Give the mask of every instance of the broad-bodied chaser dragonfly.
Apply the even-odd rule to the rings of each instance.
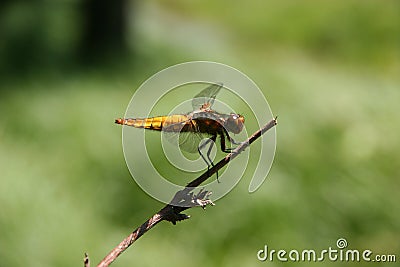
[[[219,135],[221,146],[221,150],[226,153],[230,153],[233,149],[226,147],[226,137],[231,144],[237,145],[241,143],[235,141],[229,134],[229,132],[236,134],[240,133],[244,126],[244,117],[237,113],[223,114],[211,109],[217,94],[223,86],[220,82],[209,86],[203,90],[192,99],[192,103],[193,111],[186,114],[180,114],[147,118],[117,118],[114,123],[130,126],[137,128],[141,128],[158,131],[162,131],[166,133],[179,134],[179,147],[184,150],[191,153],[198,152],[209,168],[215,165],[210,158],[210,154],[214,143]],[[200,151],[209,144],[206,156]],[[205,137],[209,138],[199,146],[200,142]]]

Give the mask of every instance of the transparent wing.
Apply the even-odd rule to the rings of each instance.
[[[196,133],[186,132],[185,133],[181,133],[179,136],[179,146],[181,150],[191,153],[198,153],[198,148],[200,144],[201,140],[205,139],[203,138],[208,138],[207,134]]]
[[[220,90],[223,86],[223,84],[221,83],[216,83],[209,86],[203,90],[193,98],[192,103],[193,110],[198,110],[205,106],[205,103],[208,108],[210,108],[213,104],[216,97],[216,96]]]
[[[168,126],[167,128],[163,129],[162,133],[167,140],[172,144],[178,146],[182,150],[191,153],[197,153],[201,141],[205,138],[209,138],[209,134],[205,133],[201,133],[195,128],[191,129],[187,132],[173,131],[168,130],[171,129],[182,129],[186,122],[182,122],[175,125]]]

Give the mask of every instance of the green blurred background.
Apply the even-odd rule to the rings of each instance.
[[[271,249],[317,249],[336,248],[336,239],[346,238],[350,249],[370,249],[376,254],[395,254],[400,257],[399,169],[400,163],[400,107],[400,2],[396,0],[288,1],[170,1],[86,0],[22,1],[16,0],[0,4],[0,236],[1,266],[81,266],[84,251],[90,254],[93,267],[113,247],[163,205],[141,191],[130,176],[124,161],[121,145],[121,128],[114,125],[114,119],[122,115],[135,89],[151,75],[168,66],[191,60],[209,60],[228,64],[246,73],[264,92],[274,113],[279,116],[277,153],[267,181],[254,195],[246,193],[250,176],[245,176],[238,187],[208,210],[194,209],[188,211],[192,218],[175,226],[163,222],[139,240],[115,262],[114,266],[307,266],[309,263],[258,262],[256,253],[266,245]],[[358,264],[325,261],[314,266],[352,266]],[[395,266],[394,263],[373,263],[378,266]]]

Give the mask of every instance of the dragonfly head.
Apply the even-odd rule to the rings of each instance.
[[[226,130],[235,134],[237,134],[241,132],[243,128],[244,124],[244,117],[239,114],[231,113],[227,119],[226,120],[224,126],[226,129]]]

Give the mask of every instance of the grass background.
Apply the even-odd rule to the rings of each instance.
[[[43,66],[30,66],[27,72],[10,69],[0,80],[0,168],[1,172],[0,201],[0,256],[3,266],[81,266],[84,252],[89,252],[93,265],[124,237],[163,205],[147,196],[133,181],[124,162],[121,146],[121,129],[113,124],[113,120],[122,115],[135,89],[152,74],[170,65],[193,60],[209,60],[225,63],[241,70],[257,83],[264,92],[274,113],[279,115],[278,138],[275,160],[267,181],[254,195],[247,194],[248,176],[213,208],[190,210],[191,219],[174,226],[163,222],[141,239],[115,262],[114,266],[258,266],[267,264],[271,266],[308,266],[309,263],[258,262],[255,254],[266,245],[272,249],[325,249],[335,246],[337,238],[346,237],[350,249],[369,249],[377,254],[400,254],[399,173],[400,27],[399,1],[253,1],[242,3],[173,0],[169,1],[139,1],[127,11],[130,22],[132,57],[103,66],[62,68],[63,62],[58,60]],[[63,3],[52,5],[41,36],[46,39],[50,51],[67,52],[75,34],[74,27],[80,23],[70,17],[75,13]],[[2,23],[13,33],[29,22],[29,10],[21,4],[2,15]],[[315,266],[340,266],[345,263],[326,261]],[[2,45],[0,56],[7,57],[7,47]],[[372,263],[377,266],[394,266],[394,263]],[[46,52],[37,52],[46,60]],[[346,266],[358,265],[349,261]]]

